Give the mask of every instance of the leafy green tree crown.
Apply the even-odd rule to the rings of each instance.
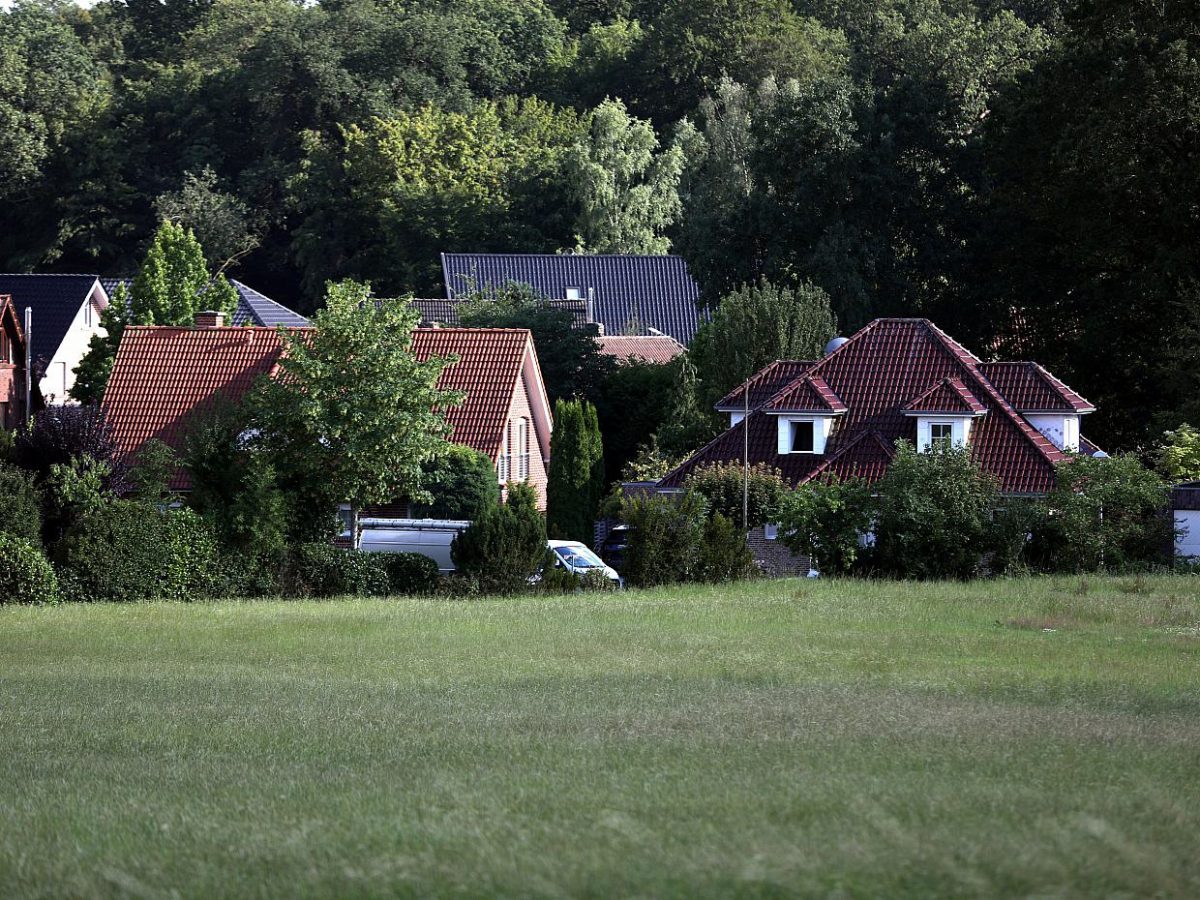
[[[462,394],[437,389],[439,375],[454,358],[417,359],[410,349],[418,315],[406,302],[373,299],[367,284],[347,281],[329,285],[325,308],[315,315],[312,328],[299,331],[280,330],[286,347],[280,359],[278,377],[263,382],[256,400],[256,420],[263,424],[263,439],[274,445],[281,474],[306,472],[321,479],[338,497],[358,507],[390,501],[402,495],[421,501],[430,499],[424,487],[423,463],[440,452],[449,433],[444,410],[462,401]]]

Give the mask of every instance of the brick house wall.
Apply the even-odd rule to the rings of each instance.
[[[15,323],[15,314],[12,309],[7,295],[0,297],[0,428],[14,429],[23,421],[25,384],[24,377],[24,363],[25,347]]]
[[[538,435],[526,374],[522,371],[509,409],[507,425],[508,446],[510,455],[509,481],[524,480],[533,486],[538,498],[538,508],[544,511],[546,507],[546,492],[548,480],[548,459],[543,456],[543,442],[548,448],[550,435]],[[519,477],[518,445],[519,423],[523,419],[528,423],[529,459],[528,474],[526,478]]]
[[[793,554],[785,545],[776,539],[768,538],[766,526],[758,526],[747,533],[747,541],[756,564],[767,577],[780,577],[803,576],[807,574],[811,566],[810,557]]]

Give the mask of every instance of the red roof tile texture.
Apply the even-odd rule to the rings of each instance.
[[[925,412],[955,415],[982,415],[987,411],[985,406],[971,394],[959,378],[953,377],[944,379],[904,406],[905,410],[911,413]]]
[[[1093,411],[1096,407],[1038,364],[1031,362],[987,362],[979,364],[979,370],[1016,409],[1023,412],[1071,412],[1084,413]]]
[[[744,428],[748,431],[751,462],[764,461],[781,469],[785,477],[795,485],[822,473],[858,474],[873,480],[882,476],[897,438],[916,443],[916,417],[905,413],[907,406],[939,384],[958,394],[958,386],[987,413],[975,421],[970,444],[973,456],[984,469],[998,476],[1004,492],[1042,494],[1053,487],[1054,464],[1068,457],[1028,423],[982,373],[980,360],[926,319],[877,319],[866,326],[835,351],[818,362],[774,363],[750,380],[752,400],[763,393],[754,387],[755,381],[775,383],[778,392],[787,373],[822,379],[848,409],[835,422],[823,455],[777,453],[777,417],[760,410],[724,433],[663,479],[663,486],[680,486],[696,464],[741,460]],[[718,407],[736,411],[740,396],[735,390]]]
[[[763,408],[773,412],[806,412],[839,414],[846,411],[847,407],[822,378],[810,375],[795,380],[774,395]]]
[[[208,328],[137,326],[125,330],[102,406],[112,428],[118,451],[123,455],[135,454],[148,439],[155,438],[181,450],[193,418],[218,396],[237,403],[259,378],[273,374],[285,346],[276,328],[232,327]],[[412,349],[417,358],[458,356],[458,361],[445,369],[437,385],[441,388],[466,393],[464,403],[446,412],[453,439],[495,458],[527,353],[533,352],[530,332],[522,329],[416,329]],[[186,473],[178,472],[172,486],[187,488]],[[293,333],[305,333],[309,329],[292,329]]]
[[[670,336],[662,335],[604,335],[597,337],[601,353],[622,360],[637,360],[645,362],[661,364],[669,362],[685,352],[684,346]]]
[[[716,409],[724,411],[737,411],[742,410],[746,402],[744,394],[748,386],[749,390],[748,406],[752,410],[757,408],[818,363],[814,361],[804,361],[782,360],[769,364],[741,385],[734,389],[716,404]]]

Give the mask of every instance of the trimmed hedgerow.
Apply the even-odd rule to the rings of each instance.
[[[0,533],[0,604],[11,603],[17,604],[52,603],[58,599],[58,585],[55,572],[38,547],[30,541],[8,534]]]
[[[207,596],[213,587],[217,558],[216,542],[203,520],[190,509],[161,510],[149,504],[127,501],[113,501],[87,514],[70,529],[57,549],[66,599],[85,601],[140,601],[162,599],[184,600]]]

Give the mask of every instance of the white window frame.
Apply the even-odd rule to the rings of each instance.
[[[806,415],[792,416],[780,415],[776,417],[778,422],[777,451],[779,455],[823,455],[833,422],[833,417]],[[812,424],[813,442],[811,450],[793,450],[794,442],[793,425],[806,423]]]
[[[929,426],[930,438],[929,442],[930,446],[942,442],[953,445],[955,434],[954,422],[948,421],[930,421]],[[934,429],[947,429],[947,433],[944,436],[938,437],[934,435]]]
[[[521,417],[517,423],[517,479],[521,481],[528,481],[530,473],[529,428],[529,418]]]
[[[510,478],[510,457],[509,453],[510,447],[509,433],[511,425],[511,422],[506,422],[501,447],[500,454],[497,463],[497,469],[498,479],[501,485],[507,484]]]
[[[576,301],[584,299],[582,288],[576,287],[567,287],[565,290],[565,300]]]

